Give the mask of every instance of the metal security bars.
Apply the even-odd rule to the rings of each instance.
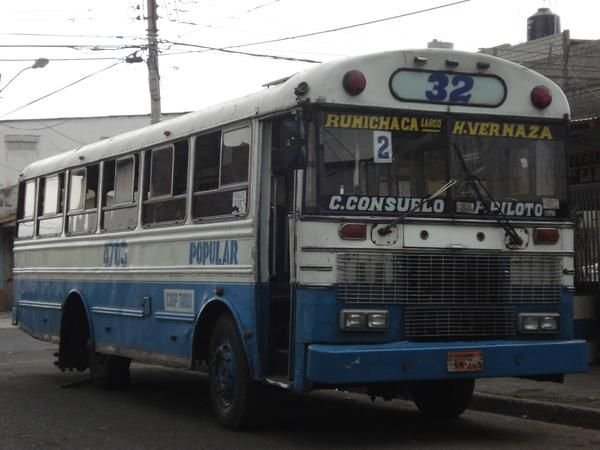
[[[575,233],[575,285],[578,293],[596,293],[600,292],[599,264],[600,260],[600,183],[576,184],[570,187],[572,202],[575,213],[576,228]]]

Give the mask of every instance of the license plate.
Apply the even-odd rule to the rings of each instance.
[[[483,353],[480,351],[460,351],[458,352],[448,352],[447,357],[447,368],[448,372],[477,372],[483,370]]]

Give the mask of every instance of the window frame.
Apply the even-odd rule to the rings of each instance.
[[[100,207],[98,212],[100,216],[99,227],[99,232],[104,233],[118,232],[135,230],[138,226],[139,204],[139,182],[141,163],[140,150],[102,160],[98,163],[101,164],[99,180],[99,203]],[[133,159],[131,191],[131,201],[116,203],[117,181],[117,166],[119,161],[124,161],[128,159]],[[107,227],[107,215],[113,211],[126,210],[128,209],[134,210],[135,223],[125,227]],[[113,203],[107,207],[107,193],[111,191],[107,189],[106,183],[107,175],[107,164],[114,163],[112,179]]]
[[[38,183],[36,199],[36,208],[37,212],[35,216],[35,226],[34,235],[40,238],[44,238],[60,236],[64,231],[65,221],[64,217],[65,207],[65,195],[66,191],[65,186],[66,172],[62,171],[44,175],[38,177]],[[56,206],[54,212],[43,212],[46,205],[47,189],[47,180],[57,178]],[[50,222],[54,220],[58,223],[60,218],[60,225],[57,226],[55,232],[42,232],[41,222]]]
[[[233,220],[245,217],[249,215],[249,201],[251,181],[254,129],[251,122],[247,122],[242,124],[239,123],[228,127],[206,131],[192,136],[194,153],[191,184],[191,209],[190,213],[192,222],[196,223],[204,221],[229,219]],[[248,159],[246,171],[246,181],[240,182],[222,184],[223,162],[223,152],[224,148],[225,134],[245,129],[247,130],[248,142]],[[198,148],[196,144],[198,138],[215,133],[220,133],[218,152],[219,156],[217,187],[210,189],[196,190],[194,174],[195,174],[199,159],[197,155]],[[237,214],[233,213],[198,215],[196,209],[196,199],[199,197],[214,196],[230,192],[233,193],[237,191],[245,191],[246,201],[246,207],[244,212]]]
[[[100,197],[100,186],[101,182],[100,175],[100,162],[95,162],[85,166],[80,166],[69,170],[66,215],[65,232],[68,236],[73,235],[92,234],[97,232],[98,228],[98,220]],[[71,195],[73,188],[72,179],[73,173],[82,170],[84,171],[82,208],[78,208],[70,209]],[[96,166],[97,173],[97,177],[95,190],[96,194],[95,203],[93,207],[86,207],[86,198],[89,185],[89,176],[90,168]],[[92,229],[78,230],[72,230],[70,226],[72,218],[95,215]]]
[[[150,168],[148,174],[148,198],[144,200],[144,203],[148,201],[168,199],[173,197],[174,168],[175,164],[175,148],[174,144],[168,144],[170,145],[158,147],[153,149],[145,150],[150,153],[149,164],[150,162]],[[166,150],[170,150],[171,161],[169,185],[170,184],[169,193],[160,195],[151,195],[153,177],[155,169],[153,159],[154,154],[160,151],[164,151]],[[189,146],[188,149],[189,152]]]
[[[152,227],[186,223],[188,215],[188,196],[190,181],[189,173],[191,157],[192,137],[185,137],[172,142],[169,144],[160,146],[143,151],[144,166],[141,209],[142,207],[141,220],[142,227]],[[153,156],[158,152],[168,150],[170,153],[170,180],[169,193],[153,196],[151,196],[152,184],[152,178],[155,172],[155,168],[153,162]],[[147,220],[146,212],[157,205],[164,204],[168,206],[172,205],[177,201],[183,202],[183,214],[180,218],[176,215],[165,219]],[[182,175],[185,179],[185,188],[182,193],[175,194],[176,176],[175,170],[176,170],[178,146],[183,144],[182,148],[185,155],[185,166]]]
[[[19,183],[19,192],[17,208],[17,218],[16,222],[17,226],[15,238],[19,240],[33,239],[36,235],[37,211],[37,194],[39,181],[37,177],[32,179],[24,180]],[[27,200],[27,186],[33,185],[32,202],[32,208],[31,215],[26,215],[25,208]],[[22,224],[28,224],[31,223],[31,232],[29,235],[19,236],[19,229]],[[25,186],[23,191],[21,191],[21,186]]]
[[[114,198],[112,206],[131,205],[136,203],[135,198],[135,190],[136,168],[136,161],[135,154],[130,154],[122,156],[108,161],[114,161],[115,165],[113,182]],[[119,177],[117,176],[120,162],[126,161],[127,160],[132,160],[131,178],[131,182],[129,192],[129,196],[130,200],[126,201],[118,202],[117,199],[117,194],[119,190],[119,186],[118,183]],[[138,169],[139,172],[139,166]]]

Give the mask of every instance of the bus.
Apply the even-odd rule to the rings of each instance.
[[[565,374],[587,371],[586,342],[573,338],[573,229],[567,201],[566,141],[569,107],[564,93],[552,81],[520,65],[487,55],[440,49],[382,52],[332,61],[268,84],[261,92],[97,142],[31,164],[21,173],[14,252],[15,323],[33,337],[58,344],[56,365],[63,370],[89,370],[94,384],[120,388],[129,382],[131,360],[207,372],[212,408],[220,424],[236,430],[254,420],[266,385],[303,393],[318,389],[345,389],[387,399],[409,397],[427,417],[456,418],[468,407],[477,378],[518,377],[560,382]]]

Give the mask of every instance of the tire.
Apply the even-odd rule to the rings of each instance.
[[[121,389],[127,387],[130,382],[130,366],[131,360],[128,358],[100,353],[90,350],[90,361],[89,365],[93,383],[99,387],[109,389]]]
[[[410,389],[412,397],[418,409],[427,417],[438,419],[454,419],[461,415],[467,408],[472,398],[475,383],[475,379],[465,379],[463,380],[436,380],[415,382],[410,385]]]
[[[223,314],[217,321],[210,339],[209,348],[209,388],[211,401],[214,413],[217,419],[224,427],[235,430],[247,428],[254,423],[256,408],[256,385],[251,379],[245,351],[235,322],[229,314]]]

